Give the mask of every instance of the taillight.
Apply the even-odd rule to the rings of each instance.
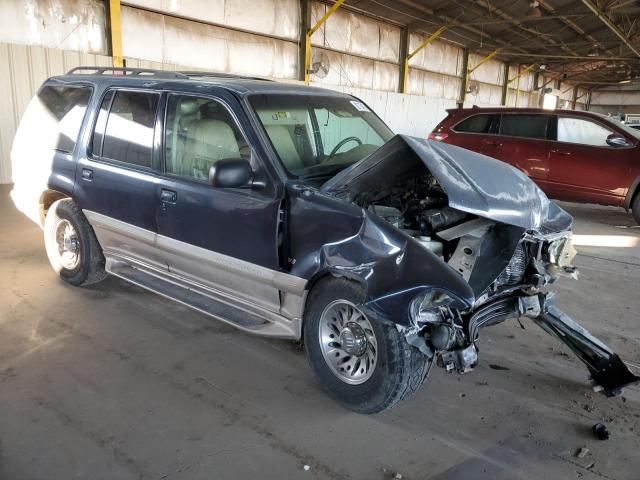
[[[432,132],[428,135],[428,139],[431,140],[443,141],[444,140],[449,136],[447,133],[439,132]]]

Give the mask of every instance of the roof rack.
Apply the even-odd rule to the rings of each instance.
[[[179,72],[159,70],[138,68],[103,67],[101,66],[81,66],[72,69],[67,72],[67,75],[77,74],[92,75],[104,75],[123,76],[152,77],[161,78],[184,79],[190,78],[186,75]]]
[[[269,79],[260,77],[238,75],[229,73],[221,72],[199,71],[179,71],[178,73],[186,76],[187,77],[200,77],[223,78],[241,79],[248,80],[271,81],[274,81]]]

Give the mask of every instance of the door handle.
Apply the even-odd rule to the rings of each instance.
[[[94,177],[94,174],[93,170],[85,168],[83,168],[81,174],[82,179],[88,181],[92,181]]]
[[[161,201],[164,205],[164,203],[168,203],[175,204],[177,201],[177,194],[175,191],[163,189],[161,191]]]
[[[570,156],[571,154],[571,152],[557,149],[554,149],[550,152],[559,155]]]

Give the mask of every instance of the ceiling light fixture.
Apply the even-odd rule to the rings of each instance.
[[[595,57],[599,56],[600,52],[598,46],[599,45],[594,45],[591,49],[587,54],[587,56],[591,57]]]
[[[621,80],[617,83],[622,84],[631,83],[631,79],[627,79],[623,80]]]
[[[539,6],[539,2],[536,0],[534,0],[530,2],[529,10],[528,8],[526,15],[526,16],[530,18],[538,18],[542,17],[542,11]]]

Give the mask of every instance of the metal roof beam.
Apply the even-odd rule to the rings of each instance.
[[[636,56],[640,57],[640,50],[632,44],[629,38],[620,30],[616,24],[611,21],[597,5],[593,1],[589,0],[582,0],[583,4],[585,4],[596,16],[599,19],[614,33],[619,37],[622,41]]]

